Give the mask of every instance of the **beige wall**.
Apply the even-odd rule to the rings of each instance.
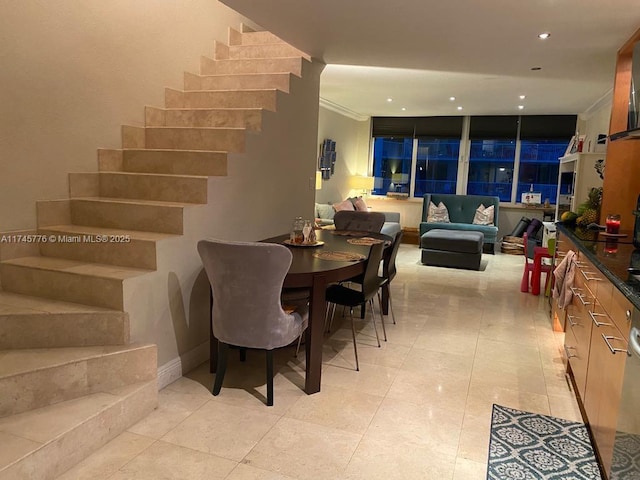
[[[113,0],[61,0],[53,2],[25,0],[4,3],[0,23],[3,41],[3,65],[0,80],[0,131],[0,231],[35,228],[35,200],[67,198],[67,173],[97,170],[96,148],[119,148],[121,124],[143,125],[144,105],[163,106],[165,87],[182,88],[183,71],[198,72],[200,55],[213,56],[213,40],[227,42],[228,27],[239,29],[241,22],[252,24],[215,0]],[[266,112],[261,133],[247,133],[246,153],[229,155],[228,177],[209,178],[209,204],[185,208],[185,235],[158,242],[158,271],[128,280],[125,285],[125,310],[130,314],[132,341],[157,343],[159,366],[178,366],[185,370],[204,360],[208,352],[208,285],[195,247],[198,240],[209,237],[245,240],[256,240],[288,232],[294,216],[312,217],[317,153],[319,81],[323,63],[304,63],[303,79],[292,77],[291,94],[279,94],[276,113]]]
[[[121,124],[142,125],[144,105],[162,106],[165,87],[181,88],[184,70],[197,72],[201,55],[213,55],[213,40],[227,41],[228,27],[239,28],[243,18],[216,0],[109,0],[59,0],[53,1],[21,0],[3,2],[0,23],[2,35],[2,73],[0,77],[0,205],[0,231],[35,228],[35,200],[66,198],[68,172],[96,171],[96,148],[119,148]]]
[[[353,175],[366,175],[368,171],[368,166],[370,139],[370,119],[360,121],[335,112],[324,107],[320,107],[318,126],[318,146],[317,151],[319,156],[319,147],[323,140],[329,138],[336,142],[336,157],[335,172],[329,180],[323,180],[321,190],[316,192],[316,202],[321,203],[334,203],[344,199],[355,193],[349,186],[349,177]]]

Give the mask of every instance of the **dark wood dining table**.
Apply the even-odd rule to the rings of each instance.
[[[306,367],[305,390],[306,394],[312,394],[320,391],[325,312],[326,312],[325,294],[327,286],[331,283],[343,281],[358,275],[364,272],[367,257],[370,250],[370,245],[357,245],[349,242],[350,239],[369,237],[385,241],[389,246],[392,241],[392,237],[382,234],[363,232],[348,232],[332,230],[316,230],[317,240],[323,244],[316,246],[289,246],[293,256],[292,263],[284,281],[283,288],[310,288],[309,325],[306,336]],[[362,255],[364,258],[360,260],[346,261],[330,260],[319,258],[313,254],[321,251],[323,255],[333,252],[342,252]],[[290,238],[288,234],[263,240],[262,242],[283,243]]]

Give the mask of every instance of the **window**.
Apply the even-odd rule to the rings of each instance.
[[[498,196],[502,202],[511,202],[511,193],[513,182],[513,175],[515,163],[515,140],[471,140],[469,163],[469,171],[467,187],[467,194],[476,195],[491,195]]]
[[[542,202],[548,199],[550,203],[555,203],[557,196],[559,165],[558,159],[564,155],[568,141],[548,140],[522,140],[521,144],[520,163],[516,198],[517,202],[521,201],[522,193],[530,191],[540,192]]]
[[[456,190],[458,169],[458,163],[460,147],[460,139],[417,139],[417,159],[415,177],[415,189],[414,196],[421,197],[426,193],[448,193],[455,194]]]
[[[375,185],[372,193],[382,195],[386,195],[387,192],[409,193],[409,187],[411,179],[411,175],[413,144],[413,138],[376,138],[374,142],[374,169]]]
[[[541,194],[541,200],[556,204],[559,160],[564,153],[571,137],[575,131],[576,115],[522,116],[499,116],[447,117],[373,117],[373,173],[376,180],[373,194],[385,195],[391,191],[421,198],[425,193],[450,193],[498,196],[502,202],[521,201],[522,193],[531,190]]]

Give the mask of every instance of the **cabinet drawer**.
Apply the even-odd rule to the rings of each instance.
[[[588,310],[574,297],[572,304],[567,307],[565,342],[565,352],[572,370],[576,387],[581,398],[584,398],[590,345],[592,330],[592,322],[588,314]]]
[[[609,313],[613,321],[622,334],[623,338],[628,338],[631,326],[631,317],[633,310],[633,306],[617,288],[613,288]]]
[[[599,295],[599,289],[603,287],[603,284],[611,284],[600,272],[584,255],[580,254],[577,262],[576,263],[576,275],[581,280],[585,287],[589,289],[593,296],[598,297]]]

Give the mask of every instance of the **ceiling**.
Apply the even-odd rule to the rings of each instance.
[[[640,0],[634,0],[466,0],[222,0],[225,4],[293,45],[327,64],[322,74],[320,96],[325,103],[335,105],[356,116],[493,115],[510,114],[573,114],[587,112],[610,93],[613,83],[617,50],[640,28]],[[550,31],[550,39],[540,40],[537,34]]]

